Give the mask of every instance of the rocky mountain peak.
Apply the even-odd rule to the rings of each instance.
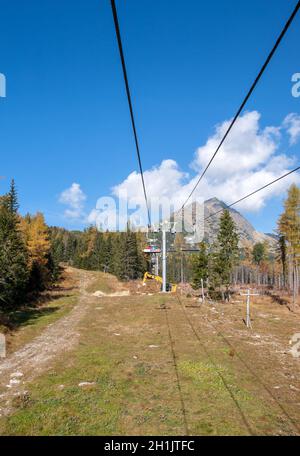
[[[273,235],[266,234],[258,232],[246,218],[236,210],[228,207],[225,203],[217,198],[212,198],[204,201],[204,208],[198,202],[196,206],[197,211],[202,211],[202,220],[204,215],[204,238],[207,242],[212,243],[216,240],[220,218],[224,209],[228,210],[236,225],[240,240],[241,245],[246,241],[254,244],[254,243],[267,241],[273,244],[275,240]],[[185,207],[185,225],[190,232],[193,225],[193,202],[189,205]],[[181,221],[181,214],[175,215],[175,221]]]

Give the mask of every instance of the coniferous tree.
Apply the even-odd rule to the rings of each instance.
[[[217,247],[211,258],[212,258],[212,280],[211,282],[215,288],[220,288],[225,285],[227,291],[231,282],[231,276],[234,268],[237,263],[239,254],[238,243],[239,238],[237,233],[236,226],[228,210],[224,210],[220,218],[220,222],[217,240]]]
[[[256,243],[253,247],[252,255],[253,261],[256,265],[260,266],[265,257],[265,245],[262,243]]]
[[[17,211],[18,207],[17,196],[14,183],[13,181],[9,193],[0,198],[0,307],[14,307],[22,303],[24,299],[29,277],[27,252],[19,224],[19,217]]]
[[[101,269],[105,271],[103,272],[108,272],[113,273],[114,268],[113,265],[113,253],[112,234],[110,233],[105,233],[103,237],[104,242],[103,249],[103,261],[101,267]]]
[[[201,281],[203,281],[203,283],[207,280],[208,276],[208,268],[209,262],[206,244],[202,241],[199,246],[200,250],[198,254],[193,256],[192,261],[192,285],[194,289],[198,289],[200,288],[202,283]]]
[[[126,280],[126,276],[124,272],[124,259],[125,237],[125,233],[113,233],[111,240],[112,244],[111,245],[111,255],[110,268],[110,272],[115,275],[122,280]]]
[[[138,248],[137,244],[136,233],[134,233],[128,229],[124,237],[125,244],[124,245],[124,250],[123,254],[124,258],[124,275],[127,280],[133,280],[139,278],[139,268],[140,270]]]
[[[266,251],[265,244],[261,242],[257,243],[253,246],[252,255],[252,260],[253,262],[256,266],[256,281],[259,286],[260,284],[260,268],[262,264],[266,257]]]
[[[68,235],[66,239],[66,243],[65,245],[63,261],[73,263],[77,248],[77,241],[73,233],[68,233]]]
[[[135,233],[128,228],[127,232],[120,233],[102,232],[97,230],[96,227],[89,227],[83,232],[69,232],[60,228],[52,228],[50,229],[51,239],[51,250],[52,258],[60,261],[64,261],[75,267],[91,270],[97,270],[112,273],[122,280],[133,280],[142,277],[147,268],[147,261],[143,253],[145,241],[145,237],[144,233]]]
[[[283,284],[284,288],[286,287],[287,281],[287,246],[285,236],[279,234],[277,246],[277,258],[280,262],[282,268]]]
[[[93,256],[92,257],[92,265],[94,270],[99,270],[103,271],[104,270],[103,265],[104,252],[105,248],[104,244],[103,233],[98,231],[95,239]]]
[[[17,191],[16,188],[14,179],[12,179],[10,187],[10,189],[7,195],[8,199],[8,203],[9,207],[11,213],[17,214],[19,208]]]
[[[135,235],[136,239],[137,251],[137,257],[138,265],[137,270],[138,278],[142,278],[144,274],[148,269],[148,261],[143,251],[144,251],[146,243],[146,238],[145,233],[141,232],[136,232]]]

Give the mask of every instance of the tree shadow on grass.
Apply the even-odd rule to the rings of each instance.
[[[271,297],[271,298],[275,303],[280,305],[283,306],[287,306],[289,305],[289,301],[287,297],[281,296],[280,295],[275,293],[271,291],[267,291],[266,294],[267,296]]]
[[[60,309],[59,305],[54,307],[34,308],[31,307],[12,311],[6,314],[6,325],[9,330],[15,330],[32,324],[38,319],[44,316],[50,315],[58,311]]]
[[[2,312],[0,310],[0,325],[4,326],[8,331],[13,331],[18,329],[32,324],[38,319],[44,316],[50,315],[56,312],[62,308],[59,306],[46,306],[50,303],[61,298],[66,298],[70,296],[66,294],[52,294],[47,293],[40,295],[36,301],[33,300],[30,305],[26,305],[20,308],[12,309],[7,309]]]
[[[80,287],[76,285],[69,286],[69,287],[57,285],[56,285],[51,288],[52,291],[57,292],[59,291],[64,292],[78,290],[80,289]]]
[[[36,296],[34,295],[33,294],[29,300],[29,307],[33,308],[38,307],[42,305],[45,305],[55,300],[61,299],[62,298],[66,298],[71,296],[70,294],[62,293],[57,293],[44,292],[41,294]]]

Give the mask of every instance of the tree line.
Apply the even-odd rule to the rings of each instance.
[[[78,268],[108,272],[115,275],[121,280],[132,280],[141,278],[148,267],[147,260],[143,253],[145,239],[143,233],[134,233],[128,226],[126,231],[120,233],[100,232],[94,227],[90,227],[83,231],[69,231],[62,228],[47,226],[42,213],[22,216],[19,213],[18,197],[14,181],[12,181],[9,192],[0,197],[0,311],[19,307],[33,301],[40,293],[53,285],[59,278],[61,270],[60,264],[65,263]]]
[[[145,241],[144,234],[139,232],[133,232],[128,225],[127,231],[116,233],[99,231],[96,227],[92,226],[82,232],[78,231],[68,231],[64,229],[55,227],[50,229],[50,235],[52,255],[56,263],[65,262],[72,266],[88,270],[95,270],[112,273],[121,280],[134,280],[142,277],[148,266],[146,258],[143,254],[143,250]]]
[[[39,213],[22,217],[18,214],[18,198],[14,181],[12,180],[9,192],[0,197],[0,310],[12,308],[26,304],[57,279],[59,271],[59,266],[55,263],[51,253],[51,248],[48,230],[43,215]]]
[[[194,288],[200,288],[202,279],[210,291],[217,291],[222,294],[233,284],[248,284],[263,285],[285,290],[292,293],[295,301],[299,294],[300,219],[300,189],[296,185],[292,185],[284,202],[284,209],[278,220],[275,240],[271,246],[268,242],[249,243],[239,247],[237,230],[228,210],[224,210],[220,220],[216,244],[208,245],[203,242],[199,245],[200,250],[199,254],[190,256],[190,280]]]
[[[142,253],[147,239],[144,233],[132,231],[129,225],[126,231],[118,233],[102,232],[92,225],[83,231],[70,231],[57,227],[47,227],[43,214],[27,215],[22,217],[19,213],[18,197],[14,181],[12,181],[9,192],[0,197],[0,309],[16,307],[27,303],[58,280],[60,272],[60,264],[65,263],[78,268],[108,272],[115,275],[122,281],[140,279],[146,270],[150,270],[147,256]],[[182,232],[176,236],[174,252],[168,254],[168,281],[173,282],[190,282],[195,289],[200,288],[202,280],[210,292],[226,298],[231,284],[248,284],[265,285],[285,289],[293,294],[295,300],[299,293],[300,217],[300,189],[295,185],[291,185],[284,203],[284,209],[278,221],[276,242],[272,246],[265,242],[240,246],[236,226],[228,210],[224,210],[220,219],[217,240],[212,246],[204,242],[199,244],[199,254],[186,255],[180,250],[185,241]]]

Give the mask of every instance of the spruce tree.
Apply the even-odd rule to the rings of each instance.
[[[252,256],[253,262],[258,266],[260,266],[262,262],[265,258],[265,244],[263,243],[256,243],[253,247]]]
[[[64,252],[64,257],[63,261],[68,262],[70,262],[70,264],[73,264],[74,258],[76,255],[77,246],[76,239],[73,235],[73,233],[69,232],[67,238],[65,247]]]
[[[138,278],[139,274],[139,258],[136,234],[128,229],[127,233],[125,233],[125,237],[124,254],[123,252],[124,258],[124,275],[127,280],[133,280]]]
[[[11,213],[13,214],[17,214],[18,208],[19,210],[18,197],[14,179],[13,178],[10,185],[10,189],[7,195],[8,201],[8,205]]]
[[[193,256],[192,261],[192,285],[194,289],[199,289],[201,286],[201,279],[204,283],[207,280],[208,276],[208,255],[206,245],[204,242],[201,242],[199,246],[200,250],[198,254]]]
[[[286,287],[287,281],[287,246],[285,236],[279,233],[278,239],[276,252],[277,254],[277,260],[279,260],[282,268],[283,284],[284,288]]]
[[[219,288],[225,286],[227,291],[230,284],[232,271],[238,260],[239,249],[238,248],[238,240],[239,240],[235,224],[228,210],[224,210],[220,218],[220,222],[217,240],[217,249],[212,256],[213,260],[213,272],[212,277],[214,285]]]
[[[13,182],[9,193],[0,199],[0,305],[3,307],[15,307],[24,301],[29,276],[27,251],[19,226],[19,217],[17,213],[18,203]]]
[[[94,271],[95,270],[104,270],[103,263],[105,251],[105,245],[103,237],[103,233],[97,231],[94,247],[93,257],[92,262]]]
[[[121,280],[126,280],[126,275],[124,269],[124,262],[125,240],[125,233],[113,233],[110,238],[111,246],[111,251],[110,272],[115,275]]]
[[[109,272],[113,274],[114,268],[114,257],[112,237],[113,235],[110,233],[104,233],[103,236],[103,256],[101,268],[104,272]]]
[[[137,270],[138,278],[143,278],[144,274],[148,269],[148,261],[143,251],[145,247],[146,243],[146,238],[145,233],[141,232],[136,232],[135,235],[137,247],[137,257],[138,265]]]

